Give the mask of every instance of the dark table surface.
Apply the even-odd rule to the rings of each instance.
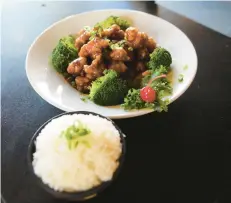
[[[27,149],[29,141],[36,129],[48,119],[62,112],[49,104],[37,95],[28,82],[25,71],[25,59],[28,48],[36,36],[54,22],[59,20],[66,16],[88,10],[110,8],[126,8],[139,10],[159,16],[176,25],[191,39],[197,51],[199,64],[195,80],[186,93],[171,105],[168,113],[155,113],[140,117],[115,121],[127,136],[127,152],[126,161],[122,171],[116,182],[101,195],[88,202],[140,202],[183,203],[198,202],[208,203],[231,202],[231,74],[231,39],[215,32],[161,7],[156,7],[153,2],[58,2],[52,3],[34,2],[4,4],[2,12],[2,51],[1,55],[2,63],[1,87],[2,139],[2,195],[7,203],[45,203],[66,202],[56,200],[44,191],[32,181],[27,167],[26,158]]]

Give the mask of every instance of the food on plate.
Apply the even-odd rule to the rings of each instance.
[[[154,52],[150,54],[150,62],[149,60],[148,65],[149,69],[154,69],[152,68],[159,67],[161,65],[165,66],[165,67],[169,68],[172,62],[172,59],[170,54],[166,49],[162,48],[157,48],[153,51]]]
[[[99,78],[92,83],[92,85],[89,96],[90,100],[91,100],[95,103],[101,105],[114,105],[122,102],[128,90],[128,87],[126,81],[125,81],[120,78],[119,77],[117,72],[113,70],[108,70],[110,71],[105,72],[105,75]]]
[[[167,76],[171,71],[172,57],[168,50],[157,45],[156,41],[146,33],[141,31],[137,28],[132,26],[128,21],[116,16],[109,16],[108,18],[92,27],[86,26],[76,34],[65,37],[61,39],[55,48],[52,54],[52,63],[56,70],[63,75],[68,82],[81,93],[89,94],[88,98],[96,104],[104,106],[120,105],[126,110],[146,108],[152,108],[159,111],[167,111],[167,106],[169,102],[165,97],[172,93],[171,83]]]
[[[178,79],[179,82],[183,82],[184,78],[184,75],[183,74],[179,74]]]
[[[130,28],[130,23],[128,21],[121,18],[117,16],[109,16],[108,18],[103,21],[96,24],[95,26],[98,27],[102,27],[104,29],[110,28],[111,26],[115,25],[119,26],[122,30],[126,30],[129,26]]]
[[[60,39],[57,46],[55,48],[52,53],[52,63],[57,72],[61,73],[65,73],[67,68],[68,64],[76,58],[77,49],[75,48],[74,43],[73,45],[75,39],[71,36],[67,36]]]
[[[76,192],[85,191],[101,184],[104,182],[112,180],[113,176],[119,165],[119,161],[122,151],[122,146],[120,134],[113,124],[113,123],[106,119],[94,115],[74,114],[72,115],[64,115],[54,119],[45,126],[35,140],[35,150],[32,163],[35,174],[46,184],[55,191]],[[98,126],[104,126],[101,128]]]
[[[124,100],[122,107],[127,110],[135,109],[152,108],[162,112],[162,110],[166,111],[168,110],[167,106],[169,101],[167,100],[163,100],[163,98],[169,95],[171,95],[172,91],[171,83],[167,80],[167,75],[169,68],[165,68],[167,67],[160,65],[162,66],[148,70],[143,73],[142,84],[142,88],[138,89],[133,89],[135,88],[130,89]]]

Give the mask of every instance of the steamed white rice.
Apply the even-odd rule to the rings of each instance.
[[[33,166],[36,175],[41,178],[43,182],[55,190],[60,191],[66,191],[70,192],[87,190],[105,181],[111,180],[114,173],[118,166],[118,162],[117,161],[121,153],[122,148],[121,147],[120,137],[119,133],[110,121],[97,116],[78,114],[67,115],[54,119],[49,123],[46,126],[41,132],[37,138],[35,143],[36,145],[36,152],[34,153]],[[85,124],[91,130],[90,148],[83,144],[79,144],[76,148],[72,149],[69,148],[65,137],[60,136],[61,132],[78,120]]]

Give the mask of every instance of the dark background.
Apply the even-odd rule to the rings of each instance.
[[[50,118],[62,112],[49,104],[37,95],[28,82],[25,71],[25,59],[28,48],[38,34],[50,25],[66,16],[88,10],[111,8],[126,8],[139,10],[159,16],[177,26],[190,38],[196,49],[198,57],[198,72],[193,83],[183,96],[170,105],[168,113],[155,113],[140,117],[115,121],[127,136],[127,152],[125,164],[117,181],[101,195],[88,202],[129,202],[191,203],[206,202],[210,203],[231,202],[231,75],[231,39],[170,11],[151,2],[52,2],[48,3],[38,2],[26,2],[24,3],[6,3],[2,10],[2,15],[1,92],[2,161],[1,165],[2,169],[2,195],[7,203],[60,203],[65,201],[56,200],[35,184],[28,172],[26,161],[26,156],[29,140],[38,127]]]

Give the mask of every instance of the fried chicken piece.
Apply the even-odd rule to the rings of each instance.
[[[119,73],[123,73],[127,71],[127,66],[125,65],[123,61],[111,61],[113,62],[109,65],[109,69],[112,69]]]
[[[112,35],[111,38],[112,39],[120,40],[124,39],[125,34],[123,30],[119,30],[119,31]]]
[[[85,93],[89,92],[91,81],[86,77],[78,76],[75,78],[76,88],[77,90],[81,92]]]
[[[76,38],[77,38],[82,35],[85,31],[86,30],[82,29],[77,33]]]
[[[147,48],[145,47],[138,49],[137,52],[137,59],[140,60],[144,60],[148,58],[149,57],[149,53]]]
[[[79,76],[81,76],[85,77],[85,72],[86,71],[82,70]]]
[[[139,61],[138,61],[135,66],[135,68],[137,71],[138,72],[144,72],[146,69],[145,64],[143,62]]]
[[[89,40],[90,36],[90,32],[86,31],[80,31],[80,36],[76,38],[75,42],[75,46],[79,51],[81,47]]]
[[[111,51],[107,49],[103,49],[102,53],[102,57],[104,61],[104,63],[108,63],[106,62],[111,60],[110,55]]]
[[[103,71],[104,71],[106,67],[105,66],[103,62],[102,64],[102,55],[98,55],[92,62],[91,65],[84,65],[84,70],[86,74],[86,77],[90,79],[92,81],[97,78],[103,75]]]
[[[94,69],[94,67],[91,71],[91,73],[87,73],[86,76],[88,78],[92,81],[96,79],[97,79],[97,78],[102,76],[104,71],[106,68],[105,64],[101,63],[102,64],[99,64],[97,68]]]
[[[130,27],[126,29],[125,33],[125,37],[127,41],[131,42],[135,40],[138,33],[139,32],[137,28],[133,27]]]
[[[109,37],[114,34],[114,33],[119,31],[120,30],[120,26],[119,26],[115,24],[113,25],[109,28],[103,30],[102,35],[104,37]]]
[[[103,37],[107,37],[107,38],[119,40],[123,39],[125,34],[123,30],[120,29],[120,26],[119,26],[115,24],[110,27],[110,28],[103,30],[102,35]]]
[[[146,40],[145,45],[147,48],[149,52],[149,53],[153,52],[156,47],[156,43],[153,38],[150,37]]]
[[[79,56],[82,57],[86,57],[90,56],[93,59],[95,59],[97,56],[102,54],[102,49],[108,47],[109,45],[109,44],[108,40],[98,38],[94,38],[94,39],[88,42],[87,44],[83,45],[81,49],[80,48]]]
[[[130,59],[130,57],[129,57],[127,52],[124,50],[126,49],[124,49],[120,47],[120,48],[113,49],[110,54],[110,58],[113,60],[118,61],[129,61]]]
[[[124,46],[124,50],[126,51],[129,58],[129,61],[133,61],[135,56],[134,53],[134,51],[129,49],[129,47],[128,46]]]
[[[70,63],[67,69],[67,72],[70,74],[76,75],[80,75],[81,71],[82,72],[84,65],[88,64],[87,63],[87,59],[84,57],[80,57],[76,59]]]
[[[139,48],[143,47],[145,43],[148,38],[147,34],[143,32],[139,32],[138,28],[130,27],[126,29],[125,33],[125,37],[129,45],[133,48]]]

